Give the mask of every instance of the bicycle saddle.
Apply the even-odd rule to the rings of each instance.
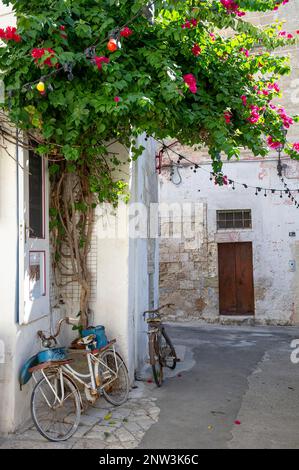
[[[76,344],[85,345],[85,346],[95,341],[96,335],[94,334],[92,334],[85,337],[81,338],[76,342],[78,343]]]

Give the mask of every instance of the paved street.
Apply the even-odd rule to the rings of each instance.
[[[147,448],[299,448],[299,365],[294,365],[290,360],[292,338],[299,338],[299,328],[271,327],[216,327],[212,326],[182,327],[170,327],[169,331],[175,343],[192,349],[195,366],[187,372],[182,372],[181,376],[166,381],[163,388],[154,393],[154,397],[158,397],[157,405],[161,410],[158,423],[151,427],[143,439],[140,447]]]
[[[290,361],[291,341],[299,337],[299,328],[273,327],[242,327],[194,325],[168,326],[169,332],[177,348],[182,361],[166,380],[162,388],[158,389],[151,383],[137,382],[138,388],[131,391],[129,401],[120,408],[114,408],[102,400],[82,414],[81,424],[75,436],[65,443],[57,444],[47,442],[32,428],[6,439],[0,440],[0,448],[95,448],[100,449],[123,448],[189,449],[216,448],[299,448],[299,364],[295,365]]]

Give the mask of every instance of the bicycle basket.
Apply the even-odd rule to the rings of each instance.
[[[82,330],[82,337],[85,337],[89,335],[94,334],[96,337],[96,348],[99,349],[107,345],[108,341],[105,332],[105,327],[101,325],[99,325],[95,327],[90,327],[84,330]],[[91,349],[94,349],[93,345]]]

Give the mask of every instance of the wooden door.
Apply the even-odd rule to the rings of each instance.
[[[226,243],[218,244],[219,283],[219,306],[221,315],[254,315],[254,294],[253,273],[252,242],[243,242],[241,243]]]

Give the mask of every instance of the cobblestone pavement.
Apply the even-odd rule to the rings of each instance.
[[[79,449],[83,448],[106,449],[129,449],[136,448],[149,428],[158,421],[160,410],[156,405],[156,398],[151,398],[156,385],[144,382],[137,382],[137,388],[133,388],[130,393],[128,401],[123,405],[119,407],[115,407],[106,402],[104,398],[99,399],[94,405],[89,406],[85,412],[81,415],[81,421],[78,430],[72,438],[65,442],[59,443],[49,442],[39,434],[34,426],[22,432],[12,435],[7,438],[0,441],[0,449],[17,449],[32,448],[36,449],[55,448],[75,448]]]

